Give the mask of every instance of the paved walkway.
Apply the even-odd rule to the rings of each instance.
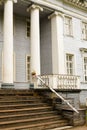
[[[67,129],[70,130],[87,130],[87,126],[85,124],[85,126],[73,127],[75,128]]]
[[[65,127],[52,129],[50,130],[87,130],[87,125],[83,125],[85,126],[80,126],[76,127],[68,128],[65,129]]]

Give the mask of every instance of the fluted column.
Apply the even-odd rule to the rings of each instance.
[[[32,5],[28,10],[30,10],[31,14],[31,23],[30,21],[31,25],[31,30],[30,34],[31,42],[31,73],[35,71],[37,75],[40,75],[40,18],[39,14],[40,10],[43,11],[43,10],[40,6],[36,5]]]
[[[4,38],[3,53],[3,83],[6,84],[13,84],[13,2],[18,2],[15,0],[8,0],[4,1]]]
[[[53,70],[53,74],[64,74],[65,73],[64,60],[64,47],[63,43],[64,45],[63,40],[63,17],[61,13],[55,11],[55,12],[48,17],[50,20],[51,18],[51,34],[52,38],[51,36],[52,40],[52,62]]]

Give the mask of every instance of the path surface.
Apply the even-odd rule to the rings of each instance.
[[[70,130],[87,130],[87,126],[85,124],[85,126],[73,127],[75,128],[67,129]]]

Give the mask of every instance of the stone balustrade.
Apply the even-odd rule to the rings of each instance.
[[[55,89],[79,89],[80,85],[80,83],[79,76],[69,75],[60,74],[56,75],[47,75],[39,76],[42,78],[46,85],[51,87]],[[37,81],[38,86],[41,87],[47,87],[44,85],[42,85],[44,84],[40,82],[42,81]]]

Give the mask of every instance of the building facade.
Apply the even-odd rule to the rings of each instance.
[[[75,0],[22,0],[1,0],[0,3],[0,75],[1,87],[5,86],[6,87],[10,86],[19,89],[28,89],[32,78],[31,73],[34,72],[38,75],[42,76],[42,78],[54,88],[57,89],[81,89],[80,100],[81,104],[86,104],[87,82],[87,8],[85,4]],[[35,85],[38,87],[40,86]]]

